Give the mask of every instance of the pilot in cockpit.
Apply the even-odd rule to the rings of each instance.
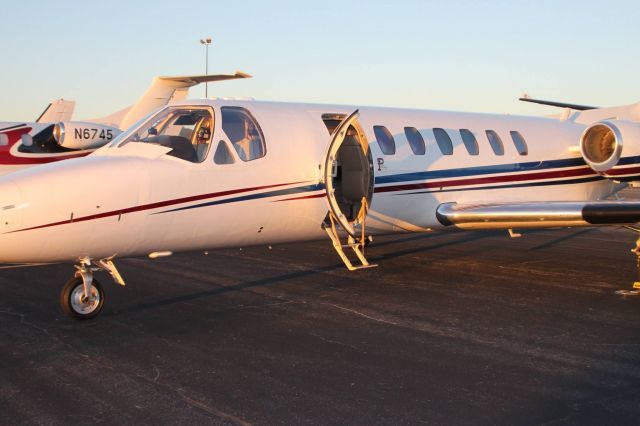
[[[208,143],[211,136],[211,117],[205,117],[200,120],[197,126],[195,142],[194,145],[204,144]]]
[[[259,136],[257,130],[251,121],[244,119],[244,137],[240,140],[235,143],[237,147],[238,153],[241,158],[245,161],[247,161],[257,157],[256,148],[256,142],[259,142]]]
[[[202,161],[207,153],[210,140],[211,134],[212,121],[210,117],[203,117],[199,122],[196,127],[194,134],[193,142],[192,142],[198,158],[198,161]]]

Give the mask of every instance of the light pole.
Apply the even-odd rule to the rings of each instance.
[[[206,56],[205,63],[205,74],[208,75],[208,48],[212,41],[212,37],[208,37],[205,39],[200,39],[200,43],[205,46],[205,58]],[[205,82],[205,98],[208,98],[208,82]]]

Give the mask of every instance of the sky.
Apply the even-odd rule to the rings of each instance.
[[[253,79],[209,84],[210,97],[250,97],[262,100],[311,102],[541,115],[554,113],[554,109],[516,101],[520,95],[600,106],[629,104],[640,100],[639,84],[640,54],[636,44],[640,38],[640,2],[635,1],[455,1],[290,1],[144,0],[74,1],[0,0],[0,121],[33,121],[50,101],[60,97],[77,101],[74,120],[105,116],[131,104],[145,91],[154,76],[204,74],[205,50],[198,39],[209,36],[214,40],[209,51],[209,73],[228,73],[239,69],[253,75]],[[204,86],[191,89],[190,98],[204,98]]]

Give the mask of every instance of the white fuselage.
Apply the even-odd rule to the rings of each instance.
[[[349,115],[356,107],[241,101],[206,100],[182,103],[211,108],[215,117],[209,153],[203,162],[194,163],[167,155],[168,148],[150,143],[134,142],[122,144],[128,133],[89,156],[31,168],[0,177],[0,262],[50,262],[147,254],[152,252],[189,250],[267,244],[326,237],[320,226],[329,212],[323,174],[331,136],[322,118],[323,114]],[[436,207],[447,202],[469,203],[601,200],[618,190],[622,186],[597,174],[587,166],[576,148],[585,125],[559,119],[482,114],[378,108],[360,108],[359,125],[366,137],[371,156],[375,186],[366,220],[367,232],[384,233],[437,229],[442,227],[436,216]],[[233,151],[233,164],[216,164],[213,159],[217,141],[229,141],[221,125],[220,108],[226,106],[245,108],[255,117],[263,132],[267,155],[246,163]],[[385,126],[395,138],[395,155],[383,155],[373,130],[374,126]],[[426,154],[414,155],[405,134],[405,127],[415,127],[425,140]],[[434,137],[433,128],[445,129],[453,143],[453,155],[443,155]],[[467,129],[473,133],[479,146],[478,155],[469,155],[458,130]],[[504,146],[504,155],[495,155],[484,131],[496,131]],[[509,132],[517,131],[524,137],[528,150],[526,156],[518,153]],[[638,147],[625,147],[623,158],[638,156]]]

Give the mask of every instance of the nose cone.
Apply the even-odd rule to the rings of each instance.
[[[90,157],[68,160],[23,170],[0,177],[0,262],[19,262],[30,263],[74,260],[78,258],[95,252],[106,257],[115,253],[105,254],[104,250],[97,250],[97,241],[101,243],[114,239],[113,226],[119,222],[118,212],[123,208],[138,205],[140,192],[135,182],[146,181],[145,161],[131,158]]]
[[[0,178],[0,233],[8,233],[20,229],[22,222],[22,216],[25,206],[18,186],[13,181],[4,178]]]

